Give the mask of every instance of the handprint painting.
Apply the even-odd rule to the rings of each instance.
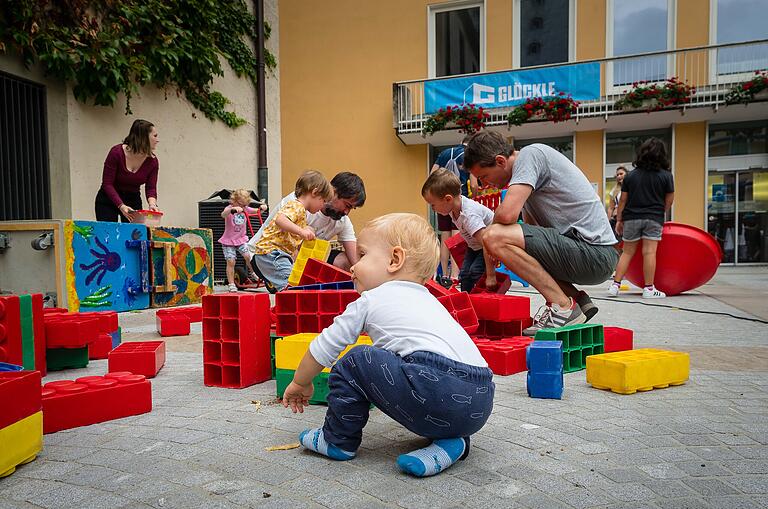
[[[64,226],[66,258],[68,307],[70,311],[86,310],[101,311],[105,310],[124,311],[149,307],[148,278],[148,234],[146,226],[136,224],[124,223],[78,221],[66,221]],[[142,246],[145,251],[142,257]]]

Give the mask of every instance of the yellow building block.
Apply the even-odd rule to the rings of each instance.
[[[17,466],[30,462],[36,458],[37,454],[41,451],[43,443],[43,429],[42,412],[40,411],[0,430],[0,478],[10,475],[15,471]]]
[[[665,388],[671,385],[682,385],[689,377],[690,358],[688,353],[653,349],[640,349],[594,355],[586,358],[586,381],[595,388],[610,390],[619,394],[632,394],[638,391],[648,391],[655,388]]]
[[[323,261],[327,260],[330,253],[330,242],[322,239],[314,239],[316,240],[302,242],[301,247],[294,263],[293,268],[288,280],[288,284],[296,287],[299,283],[308,259],[313,258]]]
[[[296,370],[301,360],[308,349],[311,342],[318,334],[316,333],[302,333],[278,339],[275,343],[275,365],[276,369]],[[359,336],[357,342],[346,347],[341,353],[338,358],[342,358],[350,349],[360,345],[372,345],[372,342],[368,336]],[[323,372],[330,372],[330,368],[324,368]]]

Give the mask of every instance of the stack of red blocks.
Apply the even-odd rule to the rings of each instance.
[[[203,339],[204,385],[231,388],[242,388],[271,379],[270,314],[270,302],[268,294],[229,293],[204,296],[202,308],[203,316]]]
[[[442,296],[437,299],[448,310],[451,315],[465,330],[469,334],[474,334],[478,329],[479,324],[478,319],[473,303],[470,299],[470,295],[465,292],[457,292],[448,295]]]
[[[435,281],[436,280],[428,279],[424,286],[428,289],[431,294],[437,298],[454,294],[459,292],[454,288],[456,287],[446,288]]]
[[[301,277],[298,286],[302,286],[321,283],[330,283],[344,281],[350,281],[352,277],[351,273],[343,270],[331,264],[312,258],[308,259]]]
[[[82,318],[94,318],[98,321],[97,330],[97,336],[95,341],[89,345],[89,359],[106,359],[113,346],[112,337],[112,333],[118,330],[118,317],[116,311],[106,311],[102,312],[98,312],[76,313]]]
[[[475,339],[475,342],[480,352],[485,359],[493,373],[499,375],[509,375],[521,372],[526,371],[526,351],[528,346],[533,342],[533,338],[518,336],[517,337],[503,338],[499,340]]]
[[[145,342],[127,342],[123,343],[109,353],[108,359],[108,372],[129,372],[142,375],[148,378],[155,377],[164,364],[166,357],[165,341],[147,341]]]
[[[298,290],[294,291],[277,293],[275,297],[275,306],[274,310],[277,336],[286,336],[308,332],[319,332],[330,325],[335,317],[343,313],[347,305],[359,298],[359,294],[354,290]]]

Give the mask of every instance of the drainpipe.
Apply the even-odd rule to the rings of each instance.
[[[265,98],[265,72],[264,49],[264,0],[256,0],[257,32],[256,50],[257,64],[257,85],[256,89],[257,99],[257,142],[258,146],[257,177],[257,192],[259,199],[268,204],[268,182],[267,149]]]

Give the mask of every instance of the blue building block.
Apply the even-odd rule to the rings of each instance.
[[[118,329],[110,334],[112,339],[112,349],[117,348],[121,343],[121,327],[118,327]]]
[[[563,390],[563,360],[562,341],[534,341],[529,347],[525,357],[528,369],[527,378],[527,389],[529,397],[552,399],[561,399]]]
[[[346,281],[327,283],[321,283],[301,286],[289,287],[288,290],[335,290],[350,289],[354,289],[354,284],[352,280]]]
[[[8,363],[0,362],[0,372],[12,372],[25,370],[23,366]]]
[[[562,342],[558,341],[534,341],[526,352],[526,363],[528,371],[541,372],[563,372],[563,367]]]

